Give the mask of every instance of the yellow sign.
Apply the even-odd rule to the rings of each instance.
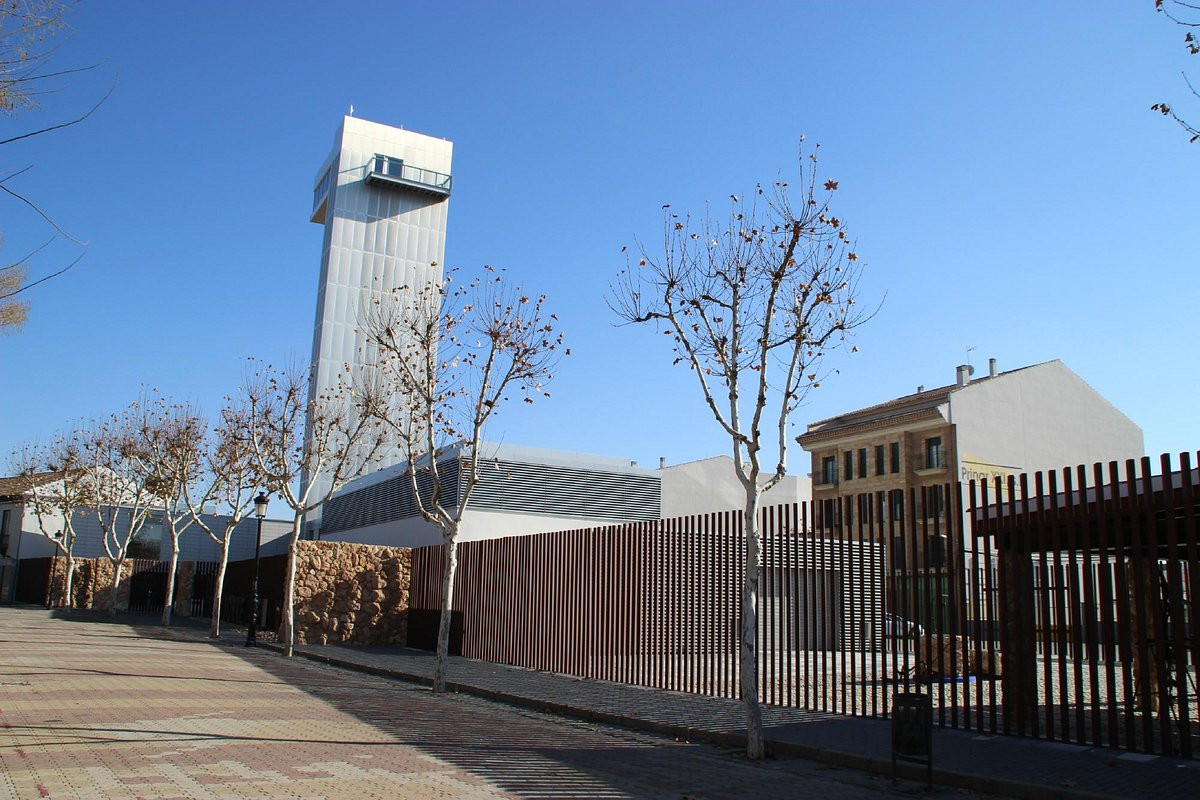
[[[1021,467],[993,464],[965,453],[960,456],[960,480],[965,484],[972,480],[978,483],[986,483],[990,490],[994,490],[997,477],[1001,480],[1002,493],[1007,490],[1009,478],[1014,477],[1022,471]]]

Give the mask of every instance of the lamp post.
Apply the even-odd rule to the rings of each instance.
[[[260,492],[254,499],[255,513],[257,520],[257,530],[252,588],[252,601],[247,636],[245,647],[256,647],[256,632],[258,620],[258,609],[259,603],[258,588],[262,524],[267,511],[268,497],[264,492]]]

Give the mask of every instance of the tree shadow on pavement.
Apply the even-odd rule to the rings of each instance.
[[[647,795],[682,796],[681,785],[704,786],[704,796],[732,796],[720,786],[732,787],[729,774],[722,775],[713,770],[714,748],[679,744],[660,738],[541,714],[461,694],[434,695],[428,687],[362,674],[301,659],[287,660],[273,652],[237,653],[259,668],[295,684],[314,697],[392,737],[397,743],[417,748],[428,755],[473,774],[497,788],[520,797],[555,798],[577,797],[618,798]],[[725,766],[754,771],[761,770],[737,757],[725,757]],[[305,679],[314,669],[331,677],[325,684]]]
[[[53,645],[64,644],[103,656],[103,645],[133,662],[116,664],[74,663],[15,666],[9,674],[115,677],[134,686],[140,677],[175,681],[151,691],[168,698],[178,692],[177,710],[157,714],[161,704],[123,716],[105,711],[58,713],[63,719],[32,718],[7,730],[51,747],[105,749],[114,744],[144,743],[166,747],[155,756],[156,763],[179,751],[193,765],[200,749],[212,749],[209,758],[252,765],[255,750],[281,755],[308,745],[331,745],[315,762],[303,755],[297,764],[265,766],[283,776],[350,769],[387,781],[439,770],[439,763],[509,796],[544,799],[661,797],[672,798],[790,798],[800,791],[836,796],[890,793],[856,772],[798,767],[796,760],[753,764],[736,752],[585,722],[566,719],[462,694],[434,694],[424,686],[322,664],[304,658],[286,659],[272,651],[205,639],[201,633],[183,637],[155,626],[129,625],[118,618],[112,626],[75,625],[58,640],[55,625],[29,630],[34,637]],[[143,646],[149,674],[142,674],[135,650]],[[71,621],[106,624],[111,620],[90,615]],[[390,759],[401,747],[414,755]],[[131,633],[143,641],[126,641]]]

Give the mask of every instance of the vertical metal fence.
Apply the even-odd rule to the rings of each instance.
[[[1195,597],[1200,596],[1196,474],[1186,453],[1176,470],[1165,455],[1155,476],[1148,460],[1036,474],[993,484],[942,484],[765,508],[760,514],[761,553],[757,638],[759,696],[767,704],[862,716],[888,716],[895,692],[928,691],[938,725],[1193,757],[1197,734]],[[738,649],[746,543],[740,513],[727,512],[588,529],[462,543],[453,612],[460,623],[462,656],[548,671],[718,697],[740,696]],[[444,556],[441,546],[414,549],[410,613],[432,615],[440,606]]]
[[[1200,592],[1197,532],[1198,475],[1185,452],[1176,469],[1166,454],[1154,475],[1150,458],[1022,476],[1005,484],[970,486],[973,548],[994,564],[1004,678],[1002,699],[989,705],[990,724],[1002,732],[1194,758],[1198,733],[1196,668],[1200,658],[1194,603]]]

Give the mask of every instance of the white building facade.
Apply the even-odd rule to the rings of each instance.
[[[442,278],[451,177],[452,142],[347,115],[335,135],[333,148],[316,175],[311,221],[324,226],[312,351],[313,377],[311,389],[313,397],[336,386],[346,365],[361,367],[370,362],[361,322],[374,300],[399,287],[422,287]],[[398,452],[388,452],[371,465],[375,469],[403,460]],[[321,476],[316,477],[318,491],[323,488]]]

